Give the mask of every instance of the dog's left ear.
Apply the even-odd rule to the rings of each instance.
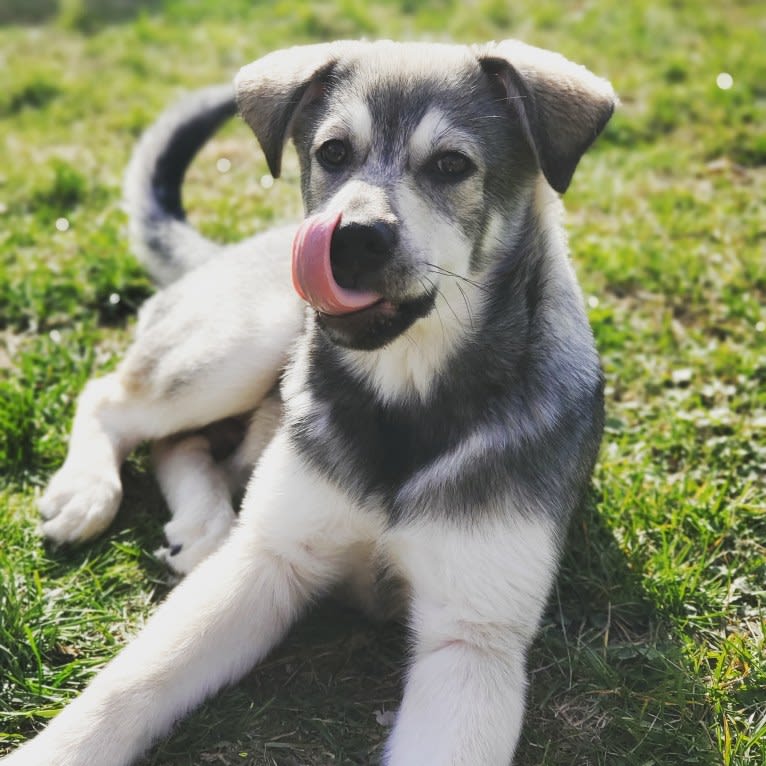
[[[476,55],[486,73],[500,81],[510,105],[518,115],[525,135],[549,184],[560,194],[566,191],[580,158],[601,132],[614,111],[617,99],[609,82],[592,74],[589,70],[568,60],[559,54],[531,46],[515,40],[508,40],[476,48]]]
[[[276,179],[280,175],[283,147],[291,131],[291,123],[303,106],[321,93],[323,78],[353,43],[339,42],[292,47],[269,54],[242,68],[235,78],[236,99],[240,113],[254,132],[264,152],[272,176]]]

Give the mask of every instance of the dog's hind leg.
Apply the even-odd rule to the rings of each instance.
[[[202,560],[219,547],[229,533],[235,517],[231,498],[243,488],[262,452],[273,437],[281,417],[281,399],[276,392],[265,398],[245,425],[234,419],[214,424],[189,436],[164,438],[153,445],[153,459],[158,480],[172,517],[164,528],[167,544],[154,553],[178,574],[187,574]],[[223,442],[238,441],[233,450]],[[228,451],[228,455],[221,455],[220,451]]]
[[[143,437],[139,427],[131,429],[109,417],[110,411],[119,411],[119,403],[123,397],[119,377],[116,373],[89,382],[79,398],[65,462],[53,477],[37,505],[43,518],[42,533],[56,543],[86,540],[99,534],[112,522],[123,494],[119,472],[122,461]]]
[[[121,498],[120,465],[131,450],[144,440],[153,440],[196,428],[257,406],[263,394],[255,379],[251,388],[246,381],[237,381],[243,390],[233,393],[231,380],[227,391],[215,390],[214,381],[203,375],[197,376],[179,392],[165,396],[149,387],[138,389],[119,371],[88,383],[78,402],[66,460],[54,476],[38,504],[43,520],[42,533],[56,544],[85,541],[103,532],[115,517]],[[270,377],[276,379],[277,370],[270,371]]]
[[[4,760],[2,766],[90,766],[107,763],[111,766],[126,766],[180,717],[223,686],[240,677],[276,644],[310,600],[320,595],[345,575],[351,550],[380,534],[384,519],[356,510],[343,492],[317,474],[297,456],[284,435],[277,435],[263,454],[244,502],[241,518],[225,543],[177,586],[141,632],[40,735]]]
[[[392,558],[412,586],[411,625],[415,638],[414,652],[402,702],[383,762],[389,766],[509,766],[521,729],[526,692],[526,652],[534,637],[555,569],[556,545],[550,523],[521,519],[490,522],[472,521],[471,525],[420,522],[393,532]]]
[[[39,509],[43,518],[42,533],[56,544],[85,541],[103,532],[115,517],[121,498],[120,465],[131,450],[144,440],[155,439],[198,427],[256,406],[262,393],[255,384],[251,393],[242,391],[240,396],[204,395],[210,387],[210,381],[201,376],[177,393],[165,396],[149,387],[138,388],[119,371],[88,383],[78,402],[66,460],[54,477],[39,502]]]
[[[221,255],[215,262],[204,265],[149,300],[141,310],[134,343],[116,372],[90,382],[79,399],[66,461],[50,483],[38,506],[44,519],[42,533],[55,543],[79,542],[97,536],[111,523],[121,499],[119,468],[126,455],[139,443],[197,429],[219,420],[255,409],[275,385],[292,343],[303,327],[304,308],[289,286],[289,275],[277,256],[264,253],[260,259],[245,252]],[[266,292],[257,302],[252,298],[257,285]]]

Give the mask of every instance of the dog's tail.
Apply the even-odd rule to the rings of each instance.
[[[228,85],[208,88],[188,95],[161,115],[145,133],[135,148],[125,176],[124,194],[129,220],[130,239],[134,251],[156,281],[162,285],[169,284],[217,253],[221,247],[204,237],[187,222],[181,199],[181,186],[186,171],[195,154],[222,123],[237,112],[233,87]]]

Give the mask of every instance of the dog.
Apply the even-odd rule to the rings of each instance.
[[[162,288],[141,309],[133,345],[116,371],[89,383],[79,399],[66,460],[40,500],[44,535],[56,544],[81,542],[106,530],[121,499],[120,463],[139,442],[153,440],[158,477],[172,514],[161,556],[183,579],[138,634],[41,733],[2,760],[4,766],[118,766],[131,763],[186,712],[262,660],[314,598],[341,584],[367,609],[399,591],[412,635],[412,654],[400,708],[382,757],[389,766],[510,764],[517,744],[525,705],[526,658],[553,582],[569,519],[587,488],[603,432],[602,370],[568,253],[559,203],[579,161],[612,115],[617,100],[609,83],[554,53],[510,40],[478,46],[350,41],[297,47],[267,55],[239,71],[234,88],[218,87],[193,95],[161,117],[140,142],[127,173],[126,192],[133,244]],[[279,177],[284,144],[291,136],[298,155],[305,220],[228,247],[211,244],[185,221],[180,189],[188,162],[218,126],[238,111],[256,135],[273,177]],[[244,484],[247,488],[237,517],[231,497]]]

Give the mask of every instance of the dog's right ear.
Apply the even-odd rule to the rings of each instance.
[[[280,174],[283,147],[291,131],[291,125],[295,117],[306,104],[321,94],[324,78],[334,66],[346,45],[342,43],[328,43],[304,46],[298,46],[269,54],[242,68],[235,78],[236,100],[241,115],[254,132],[263,150],[272,176],[276,179]]]

